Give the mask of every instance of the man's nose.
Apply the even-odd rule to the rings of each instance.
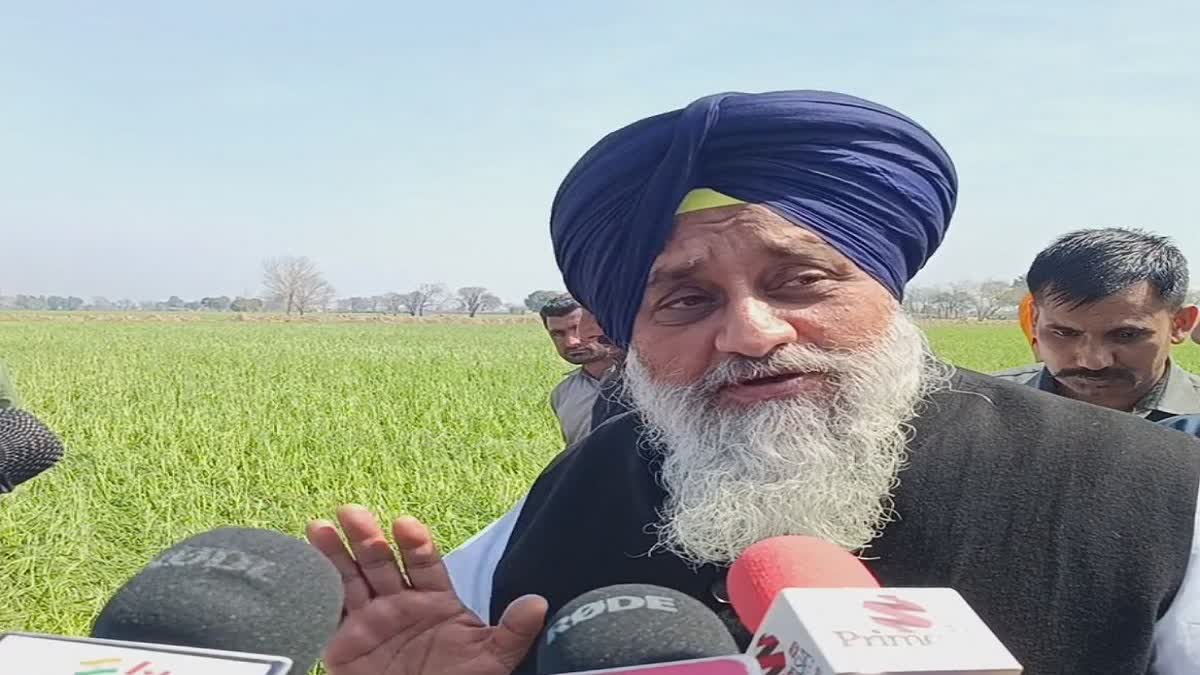
[[[764,357],[780,346],[797,341],[797,333],[793,325],[779,315],[773,306],[757,298],[748,297],[732,305],[726,316],[726,321],[719,334],[715,345],[718,351],[755,358]]]
[[[1091,344],[1085,344],[1078,349],[1076,355],[1076,363],[1078,367],[1094,371],[1099,371],[1110,367],[1115,363],[1111,350],[1105,348],[1101,345]]]

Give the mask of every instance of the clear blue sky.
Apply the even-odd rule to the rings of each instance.
[[[1200,287],[1200,171],[1200,2],[1013,1],[828,2],[481,2],[444,4],[401,2],[0,2],[0,14],[0,294],[47,293],[139,299],[257,292],[262,257],[305,254],[317,260],[341,296],[407,290],[422,282],[488,285],[512,302],[534,288],[562,286],[549,246],[547,219],[552,196],[566,170],[597,138],[616,127],[716,91],[822,88],[873,98],[915,117],[944,141],[962,178],[959,209],[945,246],[917,282],[1015,276],[1054,234],[1085,225],[1135,225],[1174,235],[1194,261]]]

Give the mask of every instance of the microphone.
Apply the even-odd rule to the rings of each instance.
[[[782,536],[763,540],[747,548],[730,568],[727,580],[728,595],[738,617],[754,634],[750,647],[764,675],[791,673],[821,673],[825,675],[851,675],[873,673],[921,673],[925,675],[1020,675],[1023,668],[957,592],[948,588],[911,588],[883,589],[857,558],[832,543],[812,537]]]
[[[537,658],[538,674],[589,673],[675,675],[758,675],[754,660],[738,653],[737,645],[721,620],[700,601],[678,591],[649,584],[619,584],[584,593],[562,607],[550,621],[538,647]]]
[[[228,526],[192,536],[160,554],[116,592],[94,621],[90,638],[71,638],[21,633],[0,636],[0,663],[37,665],[37,673],[79,672],[146,675],[201,673],[208,675],[304,675],[309,672],[340,622],[343,603],[342,579],[332,564],[307,543],[278,532]]]
[[[23,410],[7,408],[0,410],[0,494],[12,492],[16,487],[50,468],[62,458],[65,449],[58,437],[33,415]]]

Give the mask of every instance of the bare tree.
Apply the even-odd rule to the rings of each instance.
[[[457,292],[459,305],[471,317],[475,317],[478,312],[482,311],[487,312],[501,307],[503,303],[500,298],[490,292],[485,287],[471,286],[459,288]]]
[[[403,304],[411,316],[424,316],[426,311],[440,307],[447,300],[447,292],[444,286],[440,284],[422,284],[418,289],[402,295]]]
[[[971,304],[977,320],[981,321],[992,318],[999,312],[1007,307],[1011,307],[1020,301],[1019,296],[1014,299],[1014,287],[1008,283],[1001,281],[986,281],[975,286],[969,291]]]
[[[315,263],[306,257],[285,257],[269,259],[264,262],[263,282],[268,300],[279,305],[290,315],[294,310],[303,316],[306,312],[326,307],[336,294],[334,288],[324,279]]]

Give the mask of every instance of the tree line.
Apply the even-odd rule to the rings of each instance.
[[[562,290],[536,290],[527,295],[521,304],[508,304],[484,286],[464,286],[453,291],[443,283],[424,283],[407,292],[387,292],[376,295],[337,298],[335,289],[325,278],[314,261],[306,257],[279,257],[265,260],[262,265],[262,294],[258,297],[214,296],[191,300],[173,296],[164,301],[111,300],[95,296],[88,302],[77,296],[0,295],[0,309],[48,311],[157,311],[276,312],[302,315],[314,312],[363,313],[420,316],[443,312],[463,313],[473,317],[482,313],[513,313],[536,312]],[[911,315],[921,318],[965,320],[1016,319],[1020,301],[1027,292],[1025,277],[1019,276],[1009,281],[957,282],[938,285],[908,287],[903,304]],[[1200,304],[1200,292],[1193,292],[1190,301]]]
[[[909,314],[920,318],[961,320],[972,319],[980,321],[998,319],[1017,319],[1020,303],[1028,292],[1025,276],[1019,276],[1010,281],[956,282],[939,285],[910,287],[905,291],[904,305]],[[1200,305],[1200,291],[1191,291],[1187,302]]]
[[[102,296],[94,296],[87,300],[77,296],[31,295],[0,296],[0,309],[40,311],[148,311],[277,312],[302,315],[314,312],[367,313],[419,316],[444,312],[464,313],[471,317],[487,313],[519,314],[528,311],[536,312],[551,299],[561,294],[560,290],[536,290],[527,295],[521,304],[508,304],[485,286],[465,286],[452,290],[442,283],[424,283],[407,292],[392,291],[376,295],[337,298],[335,289],[325,278],[314,261],[302,256],[271,258],[262,263],[262,293],[255,297],[210,296],[189,300],[174,295],[166,300],[111,300]]]

